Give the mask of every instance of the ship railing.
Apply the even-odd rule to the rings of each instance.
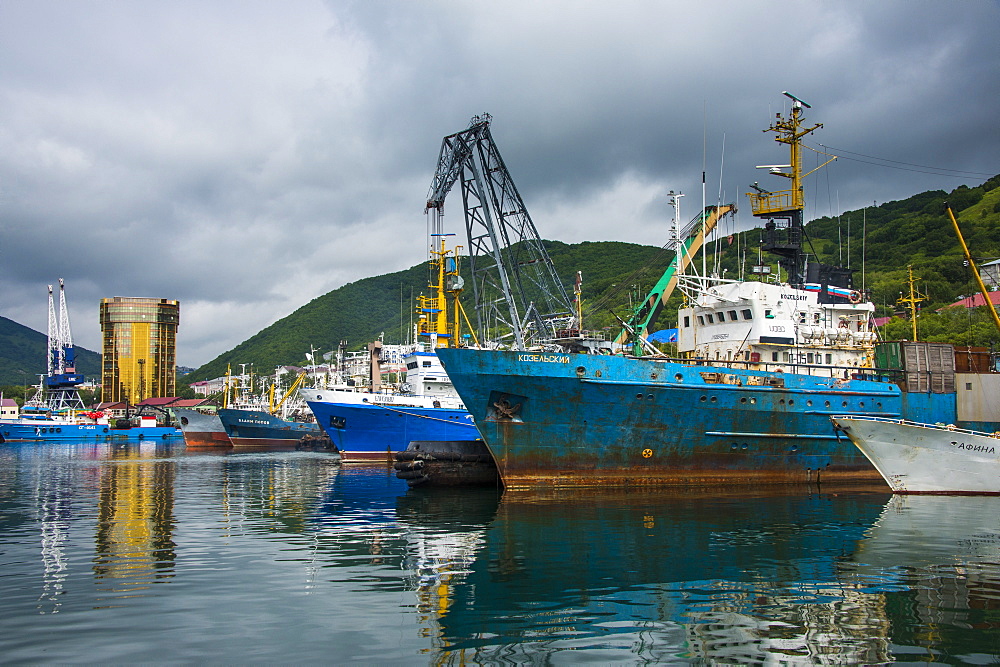
[[[764,214],[785,212],[796,209],[793,190],[782,191],[765,193],[748,193],[751,205],[753,215],[757,216]]]
[[[1000,438],[1000,430],[992,433],[957,427],[953,424],[917,422],[899,418],[891,418],[868,415],[845,414],[843,415],[833,415],[831,419],[846,419],[861,420],[888,423],[893,423],[937,430],[944,429],[951,432],[974,435],[984,437]]]
[[[899,370],[852,366],[842,366],[779,362],[772,362],[741,360],[716,360],[705,358],[642,357],[645,359],[683,364],[683,365],[758,371],[773,373],[783,373],[807,375],[818,377],[829,377],[835,379],[846,379],[863,380],[899,384],[902,380],[904,372]]]

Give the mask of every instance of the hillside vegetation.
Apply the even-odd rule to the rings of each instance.
[[[1000,337],[977,313],[931,315],[935,310],[977,290],[943,206],[949,201],[975,257],[988,261],[1000,256],[1000,175],[975,188],[961,186],[951,192],[931,191],[861,211],[848,211],[839,216],[819,218],[807,224],[808,250],[821,262],[847,265],[856,270],[855,286],[867,288],[881,316],[894,314],[899,293],[906,289],[907,265],[912,265],[920,291],[928,297],[922,305],[931,337],[961,344],[986,345]],[[188,382],[223,375],[228,364],[252,363],[260,373],[282,364],[302,363],[311,345],[327,353],[345,339],[349,350],[359,350],[382,334],[387,344],[408,340],[416,294],[427,293],[428,267],[421,264],[403,271],[362,279],[317,298],[191,373]],[[582,271],[586,327],[617,332],[616,313],[623,318],[659,277],[673,255],[659,248],[619,242],[587,242],[576,244],[546,241],[548,251],[565,284],[571,285],[577,271]],[[708,247],[708,263],[732,278],[748,272],[748,266],[755,263],[761,232],[755,228]],[[680,295],[676,292],[660,317],[657,328],[673,327]],[[896,321],[887,327],[886,338],[905,338],[910,324]],[[471,291],[466,291],[464,304],[471,314]],[[850,257],[845,253],[850,229]]]

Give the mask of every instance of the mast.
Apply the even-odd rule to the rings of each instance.
[[[912,265],[907,265],[908,279],[909,295],[905,297],[901,296],[896,302],[909,308],[912,327],[912,336],[914,342],[918,340],[917,323],[917,305],[925,299],[925,296],[916,291],[915,286],[915,278],[912,271]]]
[[[812,107],[788,92],[783,92],[793,102],[790,114],[787,119],[779,112],[771,126],[763,131],[775,133],[775,141],[789,146],[789,164],[759,165],[757,169],[768,169],[769,174],[790,180],[790,189],[773,192],[760,188],[756,182],[751,186],[755,192],[748,193],[753,215],[765,220],[766,239],[762,249],[779,256],[779,267],[786,269],[791,285],[801,285],[807,282],[823,282],[821,297],[829,298],[825,289],[826,283],[848,288],[852,287],[850,271],[842,268],[816,264],[807,268],[807,258],[802,246],[804,235],[804,191],[802,183],[803,178],[835,160],[835,156],[806,174],[802,174],[802,139],[824,125],[820,122],[810,127],[804,127],[803,109]]]

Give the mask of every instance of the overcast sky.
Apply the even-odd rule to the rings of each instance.
[[[786,89],[812,105],[806,120],[825,124],[807,142],[843,156],[808,182],[809,218],[964,184],[977,185],[1000,170],[1000,4],[993,0],[956,3],[903,0],[813,2],[523,1],[176,1],[0,0],[0,314],[39,331],[46,331],[46,285],[66,279],[75,343],[99,352],[98,303],[103,296],[141,296],[181,300],[178,364],[197,367],[327,291],[364,277],[407,268],[426,259],[424,204],[443,136],[466,128],[472,115],[490,112],[494,137],[542,237],[569,242],[611,240],[663,245],[672,218],[666,192],[684,191],[683,218],[700,208],[702,164],[707,170],[707,199],[744,205],[737,225],[752,226],[744,193],[753,181],[776,190],[785,184],[753,166],[786,162],[786,153],[763,129],[787,106]],[[461,224],[461,197],[451,198],[445,221]],[[817,166],[816,153],[806,153],[806,167]]]

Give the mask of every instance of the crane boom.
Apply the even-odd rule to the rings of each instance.
[[[1000,319],[991,299],[990,294],[982,280],[977,266],[966,244],[951,207],[946,203],[946,210],[955,231],[968,263],[976,279],[977,284],[984,299],[984,304],[988,309],[997,328],[1000,330]]]
[[[484,114],[473,118],[466,130],[446,136],[443,140],[425,211],[432,213],[433,234],[440,235],[445,198],[457,182],[461,185],[477,324],[481,340],[494,340],[506,336],[513,336],[513,348],[524,349],[535,340],[555,337],[556,330],[572,328],[575,320],[572,302],[554,267],[490,133],[491,116]]]
[[[675,247],[676,259],[672,261],[663,274],[644,299],[636,308],[631,317],[616,339],[615,344],[624,345],[631,341],[634,355],[641,356],[650,324],[657,318],[676,286],[679,275],[685,271],[692,259],[702,247],[704,240],[715,228],[718,222],[722,217],[735,211],[735,205],[708,206],[688,224],[685,238],[679,241]]]

